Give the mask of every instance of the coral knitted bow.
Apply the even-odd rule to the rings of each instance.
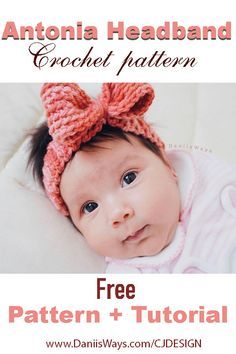
[[[143,118],[144,113],[147,111],[154,97],[154,91],[150,84],[142,83],[103,83],[101,95],[96,99],[90,97],[76,83],[47,83],[42,86],[41,96],[48,122],[49,133],[52,137],[52,141],[48,145],[47,152],[44,158],[43,177],[45,189],[49,197],[59,211],[60,210],[65,216],[69,214],[65,204],[60,194],[60,180],[66,164],[71,158],[72,154],[78,150],[81,144],[87,142],[101,130],[104,124],[108,124],[114,127],[120,127],[124,132],[129,132],[146,137],[161,148],[165,147],[163,143]]]
[[[106,123],[112,126],[119,127],[126,131],[135,131],[135,127],[140,124],[144,114],[151,104],[154,97],[154,92],[152,88],[149,84],[135,83],[104,83],[102,86],[102,93],[98,99],[92,99],[76,83],[48,83],[43,85],[41,96],[46,112],[50,134],[56,142],[73,146],[89,140],[98,132],[102,129],[102,125]],[[139,134],[143,133],[139,130]]]

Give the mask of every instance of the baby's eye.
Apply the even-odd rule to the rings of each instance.
[[[99,205],[95,202],[88,202],[84,204],[82,208],[82,212],[86,214],[93,212],[98,206]]]
[[[122,181],[122,187],[126,185],[128,185],[132,183],[136,178],[137,177],[137,173],[133,171],[131,171],[127,173],[123,176]]]

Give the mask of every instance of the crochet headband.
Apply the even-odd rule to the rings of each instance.
[[[144,114],[148,109],[154,97],[154,91],[150,84],[142,83],[103,83],[101,95],[96,99],[90,97],[76,83],[47,83],[42,86],[41,96],[47,118],[49,130],[52,140],[48,145],[44,159],[43,174],[43,181],[46,193],[57,209],[64,215],[69,215],[68,209],[63,200],[60,193],[60,180],[67,163],[71,158],[73,153],[77,151],[82,143],[86,143],[100,131],[102,130],[104,124],[120,128],[125,132],[128,132],[143,136],[163,150],[164,144],[144,119]]]

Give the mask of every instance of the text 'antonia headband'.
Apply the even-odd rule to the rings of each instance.
[[[152,102],[154,97],[154,91],[150,84],[144,83],[103,83],[100,96],[95,99],[90,97],[76,83],[47,83],[42,86],[41,96],[47,119],[49,132],[53,140],[49,144],[44,158],[43,175],[43,181],[46,192],[48,196],[58,210],[65,215],[70,215],[60,193],[60,181],[67,162],[71,159],[73,153],[77,151],[82,143],[86,143],[100,131],[105,124],[122,129],[124,132],[128,132],[145,137],[162,149],[164,148],[164,144],[158,136],[144,119],[144,114],[148,109]]]

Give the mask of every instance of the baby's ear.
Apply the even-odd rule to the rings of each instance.
[[[178,180],[178,176],[174,168],[168,158],[166,153],[164,149],[161,149],[161,152],[164,163],[166,164],[170,171],[172,176],[173,176],[174,180],[176,181]]]

